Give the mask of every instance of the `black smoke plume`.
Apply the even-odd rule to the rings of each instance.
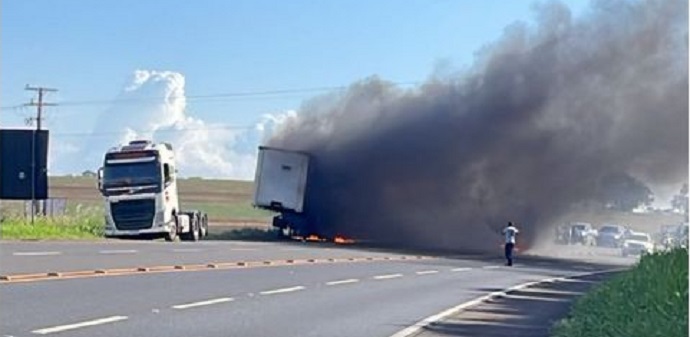
[[[602,178],[618,174],[631,175],[653,186],[687,182],[688,162],[688,1],[679,0],[656,0],[642,1],[596,0],[582,17],[574,18],[568,8],[556,1],[536,6],[536,25],[517,23],[506,28],[502,38],[480,50],[470,70],[450,76],[434,76],[418,87],[405,90],[375,77],[353,84],[348,90],[305,102],[298,115],[267,143],[272,146],[312,153],[314,170],[309,187],[307,205],[312,222],[324,233],[405,244],[445,248],[495,250],[501,239],[495,231],[511,220],[519,225],[527,244],[573,206],[596,198]]]

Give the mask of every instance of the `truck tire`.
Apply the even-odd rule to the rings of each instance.
[[[207,237],[208,233],[208,219],[207,214],[203,213],[201,216],[200,225],[200,237],[203,238]]]
[[[194,242],[199,240],[200,236],[200,232],[199,227],[200,227],[199,218],[195,215],[197,214],[188,214],[190,225],[189,231],[181,234],[181,239],[185,241],[192,241]]]
[[[174,221],[173,227],[169,232],[165,234],[164,239],[168,242],[172,242],[176,241],[178,234],[177,236],[179,225],[179,220],[176,214],[173,214],[173,223]]]

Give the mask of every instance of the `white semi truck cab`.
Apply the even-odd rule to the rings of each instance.
[[[205,213],[198,211],[183,211],[179,208],[175,156],[172,145],[168,143],[156,143],[146,140],[138,140],[111,149],[106,152],[102,168],[98,172],[98,187],[104,199],[105,221],[105,236],[121,238],[126,237],[163,238],[167,241],[174,241],[179,237],[187,241],[196,241],[206,236],[208,232],[208,219]]]

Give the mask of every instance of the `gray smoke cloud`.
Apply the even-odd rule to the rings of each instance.
[[[575,19],[567,7],[555,1],[535,6],[536,24],[513,23],[499,40],[480,50],[470,70],[450,76],[433,76],[418,88],[404,89],[375,77],[353,84],[348,90],[305,102],[296,118],[290,120],[267,144],[272,146],[312,153],[314,169],[307,200],[312,222],[325,233],[349,235],[360,238],[442,248],[495,249],[501,240],[494,231],[512,220],[520,225],[527,244],[575,205],[592,199],[606,175],[626,173],[654,186],[677,185],[688,179],[688,2],[680,0],[621,1],[594,1],[584,16]]]

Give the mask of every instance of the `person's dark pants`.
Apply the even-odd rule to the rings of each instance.
[[[507,265],[510,266],[512,266],[513,262],[513,254],[514,244],[512,243],[506,243],[505,246],[505,257],[507,261]]]

